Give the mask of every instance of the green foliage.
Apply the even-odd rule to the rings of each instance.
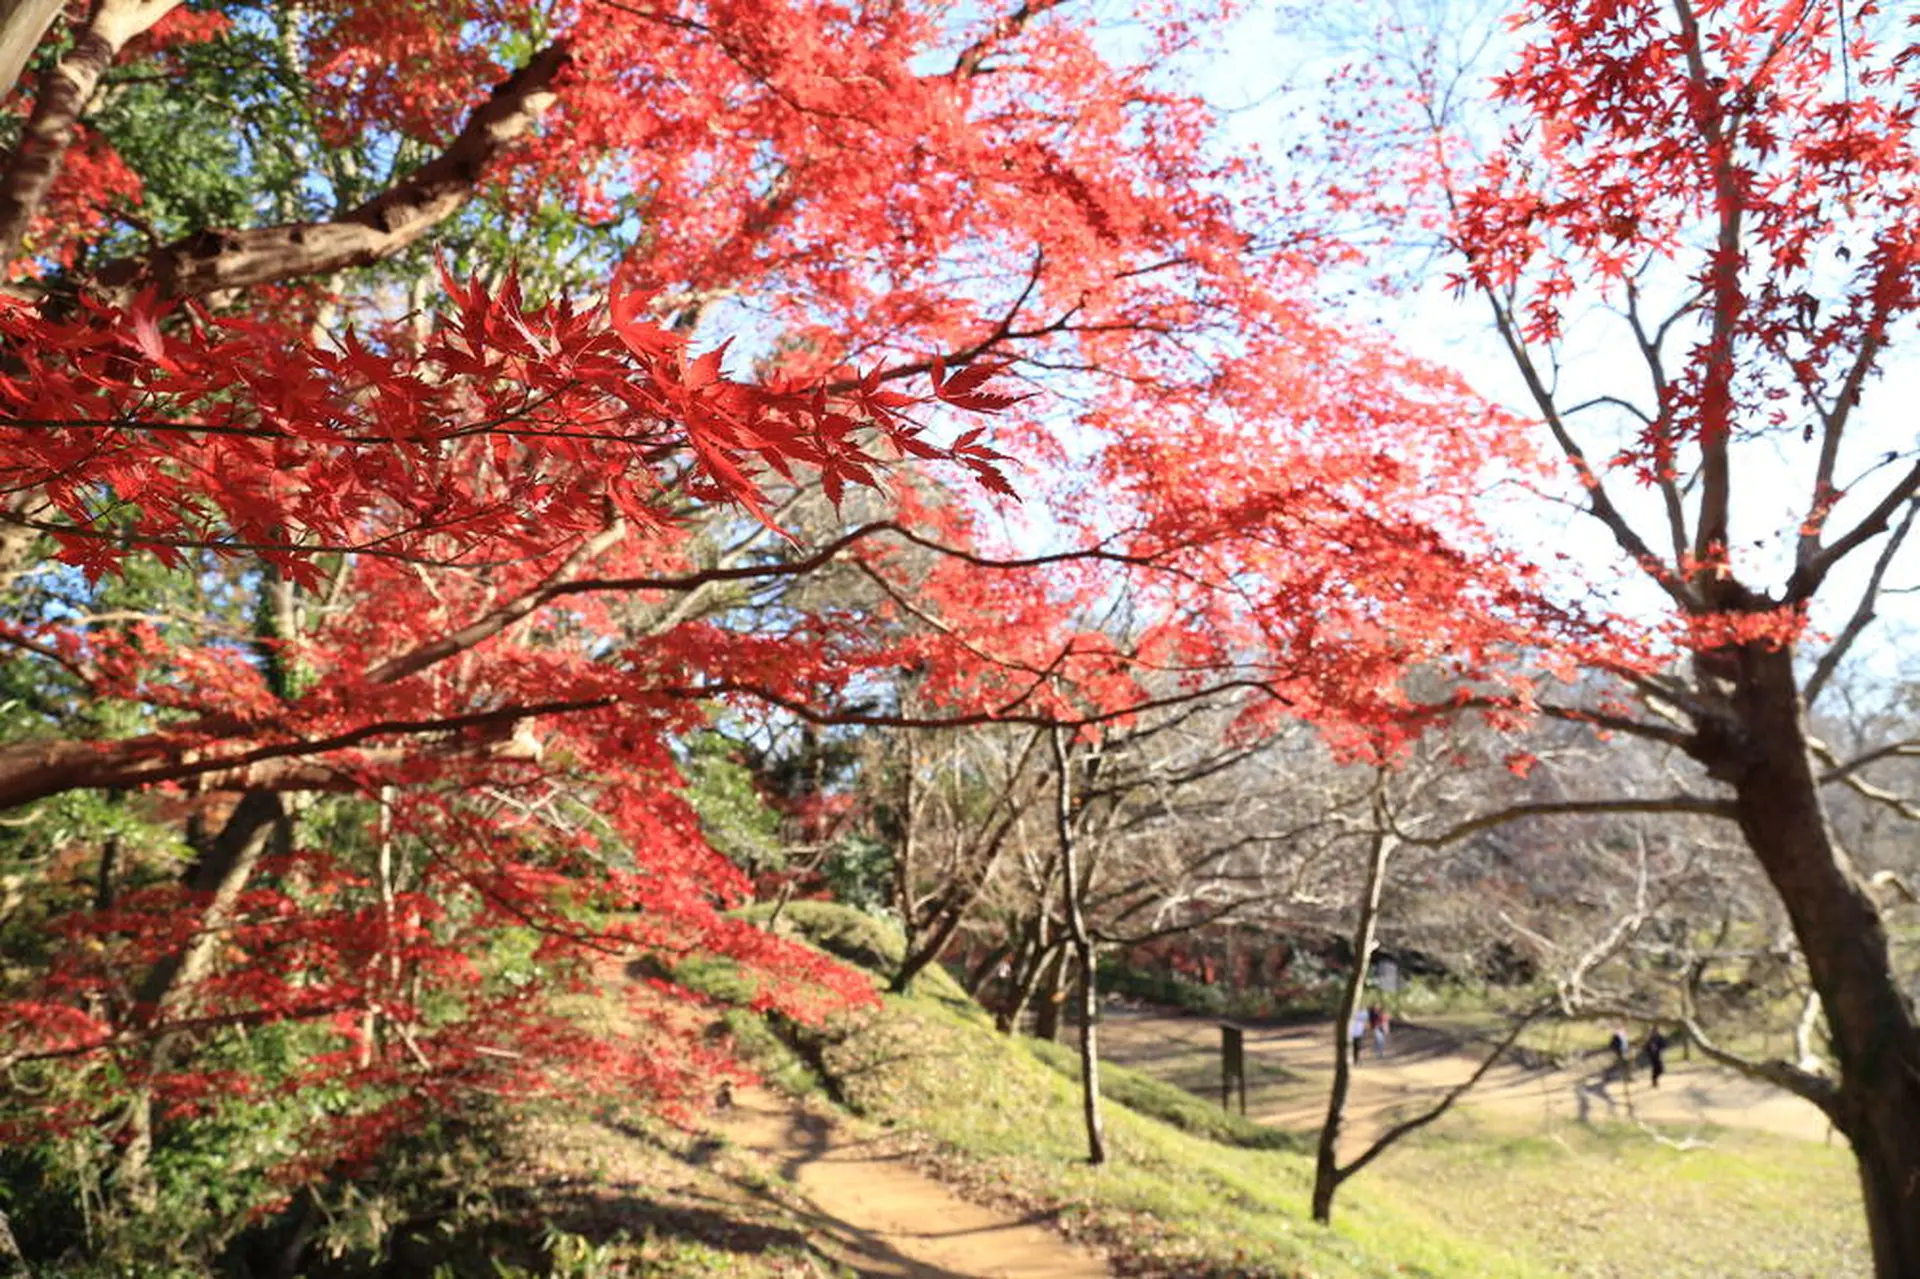
[[[100,104],[89,118],[143,181],[142,199],[120,231],[95,248],[104,256],[116,256],[145,248],[147,234],[164,243],[207,227],[242,227],[265,221],[287,221],[324,212],[314,192],[301,189],[315,157],[324,152],[301,93],[288,91],[299,83],[275,26],[257,15],[244,15],[221,39],[184,44],[161,59],[119,66],[107,77]]]
[[[1112,993],[1149,1003],[1184,1009],[1207,1016],[1259,1020],[1309,1014],[1318,1015],[1330,1008],[1338,990],[1335,986],[1294,987],[1278,990],[1243,990],[1219,984],[1209,985],[1157,971],[1131,967],[1117,956],[1102,957],[1097,972],[1097,988],[1103,993]]]
[[[140,1274],[198,1274],[211,1266],[264,1209],[285,1198],[285,1186],[271,1175],[318,1122],[338,1115],[347,1099],[338,1089],[292,1087],[313,1054],[338,1046],[325,1029],[294,1022],[209,1034],[198,1050],[197,1067],[215,1079],[245,1075],[258,1083],[245,1093],[215,1087],[199,1112],[174,1116],[157,1128],[150,1166],[154,1196],[151,1210],[132,1215],[120,1213],[110,1192],[117,1152],[96,1127],[82,1127],[67,1139],[0,1149],[0,1199],[25,1254],[60,1275],[126,1274],[136,1264]],[[57,1063],[52,1069],[15,1068],[15,1090],[37,1096],[41,1104],[97,1110],[99,1088],[114,1082],[100,1070],[76,1073]]]
[[[894,873],[894,853],[891,845],[868,834],[856,832],[844,836],[834,843],[821,863],[821,873],[836,900],[858,910],[873,911],[885,909],[890,903]]]
[[[781,921],[805,941],[834,956],[884,977],[897,970],[904,957],[905,941],[896,925],[843,903],[823,901],[791,901],[780,912]],[[772,917],[774,906],[762,902],[746,909],[742,915],[763,925]]]
[[[702,830],[711,845],[750,874],[782,869],[788,860],[780,840],[780,818],[766,803],[755,782],[754,772],[735,758],[736,745],[720,733],[704,732],[689,738],[684,772],[687,780],[686,796],[700,819]]]

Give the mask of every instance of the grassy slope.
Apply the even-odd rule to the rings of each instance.
[[[1503,1236],[1510,1248],[1556,1274],[1599,1277],[1842,1276],[1871,1273],[1850,1153],[1757,1133],[1719,1131],[1705,1149],[1675,1150],[1628,1126],[1564,1127],[1551,1134],[1519,1134],[1478,1127],[1466,1115],[1435,1136],[1387,1157],[1370,1192],[1394,1195],[1406,1211],[1432,1221],[1458,1222],[1464,1204],[1481,1233]]]
[[[1189,1275],[1670,1275],[1841,1275],[1865,1271],[1856,1196],[1846,1152],[1747,1134],[1717,1134],[1710,1149],[1680,1151],[1633,1130],[1567,1129],[1547,1137],[1475,1130],[1466,1117],[1396,1151],[1344,1188],[1330,1232],[1305,1220],[1311,1161],[1265,1130],[1230,1119],[1189,1094],[1126,1070],[1103,1068],[1109,1120],[1113,1162],[1101,1171],[1086,1167],[1071,1056],[1056,1046],[1005,1039],[943,974],[935,972],[907,998],[888,998],[884,1015],[863,1017],[805,1042],[806,1053],[850,1106],[910,1134],[928,1164],[976,1196],[1057,1212],[1066,1229],[1107,1246],[1126,1272]],[[804,903],[791,917],[799,929],[844,958],[872,962],[898,943],[870,920],[832,907]]]

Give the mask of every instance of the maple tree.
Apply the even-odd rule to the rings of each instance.
[[[1655,637],[1655,651],[1615,654],[1595,667],[1617,677],[1607,694],[1551,709],[1678,750],[1701,774],[1683,793],[1595,801],[1594,812],[1632,803],[1732,822],[1783,902],[1829,1031],[1832,1071],[1714,1054],[1815,1103],[1849,1139],[1858,1159],[1878,1274],[1920,1272],[1920,1023],[1888,942],[1893,889],[1836,836],[1828,793],[1843,787],[1899,805],[1871,776],[1913,748],[1901,731],[1843,757],[1809,730],[1808,717],[1898,584],[1920,493],[1911,429],[1874,420],[1876,391],[1893,355],[1912,339],[1920,298],[1920,56],[1908,17],[1874,4],[1533,1],[1512,9],[1513,55],[1491,86],[1506,116],[1482,153],[1455,113],[1457,79],[1420,32],[1393,44],[1412,56],[1371,66],[1401,132],[1347,124],[1358,164],[1391,154],[1397,175],[1441,196],[1431,213],[1454,257],[1457,286],[1487,308],[1530,410],[1571,474],[1573,498],[1669,614],[1665,626],[1621,616],[1620,631]]]
[[[1197,36],[1148,6],[1136,63],[1114,57],[1074,6],[743,2],[275,6],[100,0],[9,9],[0,54],[37,48],[10,101],[21,133],[0,167],[0,250],[14,281],[0,312],[0,637],[21,702],[0,745],[0,805],[22,813],[8,924],[33,939],[29,982],[1,991],[6,1063],[60,1089],[4,1115],[14,1138],[92,1142],[122,1211],[156,1203],[155,1150],[210,1126],[266,1122],[248,1099],[300,1098],[261,1174],[283,1189],[368,1157],[395,1130],[472,1096],[542,1087],[568,1061],[671,1103],[721,1066],[658,1001],[693,998],[662,977],[638,993],[654,1039],[622,1053],[558,1014],[553,993],[590,985],[613,956],[722,954],[750,972],[761,1002],[804,1018],[865,993],[855,978],[724,913],[749,886],[711,847],[683,793],[688,744],[718,708],[845,726],[1013,722],[1069,732],[1217,690],[1252,690],[1238,733],[1297,716],[1335,724],[1352,751],[1384,749],[1428,715],[1396,683],[1410,665],[1437,664],[1506,705],[1492,662],[1529,627],[1523,571],[1494,552],[1470,500],[1480,477],[1526,463],[1499,416],[1454,379],[1316,305],[1311,287],[1328,253],[1284,185],[1217,146],[1209,111],[1157,70]],[[1021,550],[989,502],[1016,485],[1047,499],[1053,550]],[[281,1035],[291,1062],[234,1064],[233,1031]],[[1098,607],[1124,593],[1138,615],[1122,644]],[[87,839],[33,823],[91,805]],[[182,180],[168,147],[197,147],[214,169]],[[165,92],[180,83],[232,87],[186,108]],[[224,142],[221,104],[250,123]]]

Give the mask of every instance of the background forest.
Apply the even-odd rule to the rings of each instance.
[[[696,1118],[753,1047],[727,1000],[796,1041],[948,972],[1006,1030],[1054,1040],[1077,1021],[1091,1160],[1106,1159],[1098,1110],[1100,992],[1246,1017],[1350,1018],[1376,950],[1413,982],[1404,1009],[1471,1002],[1522,1043],[1528,1020],[1665,1030],[1714,1063],[1805,1100],[1852,1149],[1875,1273],[1920,1275],[1920,851],[1908,540],[1920,503],[1920,440],[1900,412],[1920,296],[1920,25],[1896,6],[1792,0],[1530,0],[1510,6],[1382,3],[1351,19],[1257,6],[1079,0],[4,1],[0,14],[0,886],[0,1259],[65,1273],[294,1273],[381,1231],[379,1179],[459,1145],[504,1105],[614,1088],[659,1122]],[[1221,95],[1251,42],[1301,71],[1264,138]],[[1337,1165],[1343,1064],[1315,1176],[1313,1216],[1371,1156]],[[821,947],[819,897],[857,909],[886,941]],[[581,1011],[618,1002],[619,1035]]]

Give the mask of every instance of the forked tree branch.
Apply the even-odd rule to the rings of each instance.
[[[1851,529],[1820,551],[1803,559],[1789,580],[1782,604],[1796,604],[1810,599],[1836,564],[1863,544],[1887,531],[1895,513],[1903,506],[1920,498],[1920,462],[1916,462],[1898,482]]]

